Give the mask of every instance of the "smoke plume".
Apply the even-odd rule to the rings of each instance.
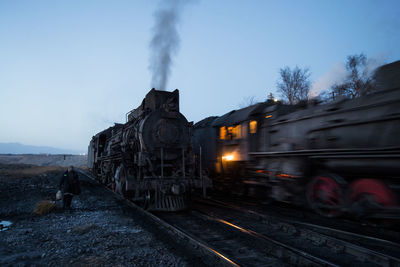
[[[152,74],[151,86],[159,90],[165,90],[167,85],[170,72],[174,57],[178,51],[180,42],[179,34],[177,29],[180,19],[180,15],[184,5],[184,0],[169,0],[161,2],[159,7],[154,14],[155,22],[153,29],[153,36],[150,43],[150,48],[151,52],[150,57],[150,63],[149,68]]]

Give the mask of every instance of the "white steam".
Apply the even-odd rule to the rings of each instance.
[[[325,73],[316,80],[311,86],[310,93],[309,91],[309,96],[312,98],[316,97],[322,93],[324,91],[329,89],[335,84],[339,84],[343,82],[346,78],[348,73],[346,67],[347,66],[343,63],[336,63]]]
[[[309,98],[313,98],[318,96],[323,92],[330,89],[333,85],[337,84],[341,84],[346,81],[349,75],[349,71],[346,68],[345,63],[335,63],[330,69],[316,80],[311,86],[309,94]],[[384,57],[382,56],[372,58],[368,58],[365,67],[360,74],[364,78],[371,77],[376,69],[384,63]]]
[[[366,75],[371,76],[373,75],[376,69],[384,64],[385,64],[385,58],[384,56],[381,56],[373,58],[368,58],[366,64]]]

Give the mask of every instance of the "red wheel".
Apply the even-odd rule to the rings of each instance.
[[[342,213],[342,209],[344,204],[344,200],[342,187],[339,183],[340,177],[329,175],[325,175],[321,176],[316,176],[310,183],[307,188],[307,200],[312,209],[321,215],[328,217],[334,217],[338,216]]]
[[[347,197],[354,212],[361,214],[365,213],[366,210],[376,210],[385,207],[396,206],[396,197],[394,193],[382,182],[378,180],[372,179],[359,179],[350,184],[348,193]]]

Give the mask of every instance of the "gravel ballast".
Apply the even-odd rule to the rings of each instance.
[[[0,232],[0,266],[68,266],[173,266],[202,265],[196,255],[186,249],[146,219],[135,213],[124,202],[105,190],[102,186],[80,174],[82,194],[74,197],[72,203],[73,209],[65,211],[59,208],[47,214],[39,216],[32,213],[37,203],[43,200],[55,200],[55,195],[59,178],[61,174],[60,170],[51,170],[32,177],[18,177],[14,171],[12,176],[7,175],[7,169],[24,169],[33,167],[26,165],[2,165],[0,167],[0,221],[8,221],[12,223],[6,230]],[[56,203],[59,207],[62,203]]]

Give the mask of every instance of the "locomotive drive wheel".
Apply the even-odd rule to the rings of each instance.
[[[146,190],[144,193],[143,202],[143,208],[147,210],[148,209],[149,209],[151,202],[151,194],[150,190]]]
[[[126,188],[126,180],[127,182],[126,172],[124,166],[121,164],[118,168],[116,172],[115,183],[115,187],[114,191],[120,194],[126,198],[128,197],[127,191]]]
[[[343,190],[341,184],[341,178],[334,175],[323,175],[314,177],[308,185],[306,194],[307,200],[311,208],[319,214],[326,217],[336,217],[342,214],[342,210],[344,203],[344,195]]]
[[[373,179],[359,179],[350,184],[349,189],[346,196],[351,208],[352,212],[360,216],[364,215],[368,211],[375,211],[385,207],[395,206],[397,201],[395,195],[383,182]]]

